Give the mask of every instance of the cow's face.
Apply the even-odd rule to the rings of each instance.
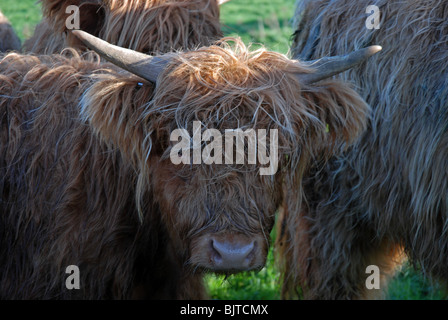
[[[262,268],[265,262],[270,240],[269,235],[274,223],[275,213],[281,202],[281,186],[278,175],[268,176],[261,176],[256,170],[244,172],[249,168],[245,167],[235,170],[224,165],[173,165],[170,160],[161,160],[154,157],[151,162],[154,167],[153,182],[154,194],[161,210],[162,217],[168,227],[171,236],[180,252],[183,252],[190,266],[195,269],[203,269],[219,272],[228,273]]]
[[[295,74],[308,71],[279,54],[262,51],[250,53],[238,42],[239,47],[232,51],[227,46],[205,48],[186,53],[162,72],[152,100],[146,110],[145,117],[152,146],[150,164],[150,184],[172,238],[191,266],[221,272],[230,272],[260,268],[264,266],[269,243],[269,234],[274,222],[274,216],[282,201],[291,201],[295,210],[301,200],[301,179],[310,162],[333,153],[340,146],[353,139],[364,123],[366,106],[356,93],[338,82],[328,82],[317,86],[300,83]],[[247,145],[238,151],[237,142],[229,150],[227,142],[239,140],[226,134],[245,133],[238,139]],[[266,154],[268,159],[261,159],[259,154]],[[242,155],[239,163],[236,155]]]

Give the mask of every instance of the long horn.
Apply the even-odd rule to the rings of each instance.
[[[221,5],[231,0],[218,0],[218,5]]]
[[[317,72],[306,74],[299,74],[297,75],[301,82],[309,84],[325,79],[342,72],[347,70],[364,61],[373,55],[382,50],[382,46],[374,45],[353,52],[347,55],[341,56],[327,57],[320,59],[312,61],[307,61],[307,66],[314,68]]]
[[[174,54],[167,54],[160,56],[154,56],[148,55],[132,50],[116,46],[94,36],[81,30],[73,30],[72,33],[82,41],[87,46],[112,63],[138,76],[151,82],[156,83],[158,76],[165,66],[172,58]]]

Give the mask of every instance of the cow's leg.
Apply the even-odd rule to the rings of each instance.
[[[387,239],[375,240],[375,234],[368,228],[362,227],[352,228],[350,223],[344,221],[348,215],[341,215],[333,217],[326,216],[330,221],[308,220],[302,224],[305,230],[301,230],[301,242],[298,246],[300,253],[296,268],[300,274],[298,284],[301,289],[305,299],[376,299],[385,297],[388,282],[394,274],[397,267],[404,262],[404,254],[401,246]],[[372,265],[378,267],[380,274],[380,289],[367,289],[366,282],[372,272],[366,272],[367,268]],[[320,222],[316,227],[315,222]]]
[[[395,273],[396,268],[403,263],[404,259],[403,251],[400,246],[385,240],[377,245],[359,245],[356,243],[351,243],[341,244],[345,247],[334,247],[333,253],[329,256],[321,259],[320,263],[313,264],[311,268],[312,278],[322,277],[317,281],[309,282],[307,288],[304,292],[305,298],[320,299],[384,299],[387,292],[388,283]],[[370,287],[371,279],[375,282],[379,280],[379,287]],[[372,278],[376,276],[377,269],[379,272],[379,279]],[[368,266],[373,266],[372,270]]]
[[[377,267],[380,273],[380,279],[379,288],[367,288],[367,283],[369,275],[373,276],[375,271],[371,271],[370,275],[366,273],[364,281],[366,285],[361,289],[359,297],[361,299],[384,299],[386,296],[389,282],[393,277],[397,269],[403,264],[406,259],[402,246],[385,240],[377,247],[373,249],[366,257],[367,263]]]

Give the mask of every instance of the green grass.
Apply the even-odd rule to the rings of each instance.
[[[279,283],[280,275],[274,266],[273,250],[270,250],[265,268],[258,272],[245,272],[238,274],[229,276],[208,274],[205,280],[209,290],[210,299],[241,300],[275,300],[280,299],[280,285]]]
[[[0,0],[0,9],[3,13],[10,21],[23,44],[24,39],[29,38],[33,33],[35,25],[41,20],[41,12],[40,5],[36,4],[36,0]]]
[[[286,54],[290,46],[290,41],[292,30],[290,21],[293,16],[295,0],[234,0],[222,5],[221,12],[221,20],[223,25],[223,30],[227,36],[240,36],[245,43],[249,43],[262,44],[270,50]]]
[[[389,285],[387,298],[391,300],[444,300],[448,299],[448,295],[447,294],[440,284],[423,277],[420,272],[414,269],[407,263],[405,263],[401,270],[397,274]]]
[[[293,15],[295,0],[232,0],[221,7],[221,21],[224,25],[223,29],[226,36],[240,36],[246,44],[252,43],[261,44],[271,50],[286,54],[290,45],[290,39],[292,32],[290,19]],[[268,256],[266,267],[257,273],[249,272],[233,275],[228,277],[212,275],[206,275],[206,281],[211,299],[239,299],[244,300],[249,299],[280,299],[280,276],[274,265],[272,248]],[[419,272],[405,265],[392,282],[389,288],[388,299],[446,299],[447,297],[439,287],[421,276]],[[0,9],[9,19],[22,41],[32,35],[34,27],[41,19],[40,5],[36,4],[36,0],[0,0]]]

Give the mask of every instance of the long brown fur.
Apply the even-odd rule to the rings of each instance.
[[[327,55],[341,54],[372,44],[384,46],[382,52],[365,63],[341,75],[340,78],[352,82],[373,109],[367,130],[348,151],[334,158],[321,168],[316,166],[314,173],[305,178],[306,204],[298,211],[286,212],[282,223],[287,226],[280,243],[283,249],[284,296],[324,299],[347,299],[383,296],[388,284],[382,283],[381,292],[365,289],[366,267],[371,264],[378,264],[385,279],[393,274],[393,270],[402,261],[400,253],[403,249],[413,264],[421,267],[424,273],[446,282],[448,278],[448,242],[446,238],[448,223],[448,169],[447,160],[448,134],[448,75],[447,71],[448,49],[448,2],[439,0],[397,1],[306,0],[299,2],[296,14],[296,30],[293,46],[293,55],[311,59]],[[368,15],[365,10],[369,4],[378,6],[381,13],[380,29],[367,29],[365,25]]]
[[[179,50],[193,49],[199,46],[208,45],[222,36],[219,20],[219,9],[217,0],[65,0],[41,0],[44,19],[36,28],[34,35],[24,43],[24,51],[42,54],[60,53],[65,47],[71,47],[81,51],[88,50],[77,38],[67,32],[66,21],[70,14],[66,12],[66,8],[71,5],[77,5],[80,9],[80,28],[110,43],[123,47],[150,54],[159,54]]]
[[[19,51],[21,47],[21,43],[12,26],[8,19],[4,15],[0,10],[0,52],[15,51]]]
[[[308,68],[297,65],[283,55],[264,50],[250,51],[238,40],[228,39],[215,45],[180,54],[162,74],[156,87],[110,65],[99,63],[96,56],[81,57],[72,52],[70,57],[9,54],[0,61],[0,195],[0,298],[202,298],[204,294],[195,239],[209,232],[265,236],[267,250],[275,213],[282,203],[299,206],[302,194],[301,179],[312,161],[325,158],[346,148],[365,127],[367,106],[350,87],[339,81],[324,81],[315,85],[304,85],[295,77],[294,72],[310,73]],[[258,165],[173,165],[167,155],[172,147],[169,135],[174,128],[185,127],[191,132],[192,121],[201,121],[204,128],[226,129],[249,128],[279,129],[279,170],[274,176],[259,176]],[[81,290],[65,289],[66,265],[80,266]]]

